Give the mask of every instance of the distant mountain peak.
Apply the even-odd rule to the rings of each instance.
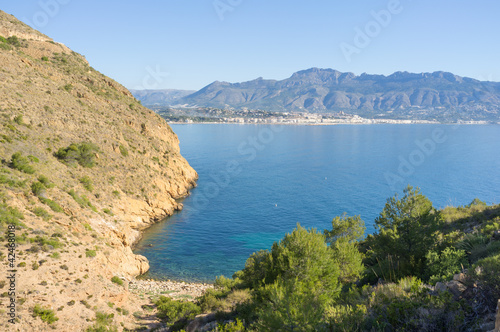
[[[398,71],[388,76],[363,73],[357,77],[354,73],[314,67],[293,73],[290,77],[282,80],[267,80],[260,77],[250,81],[238,83],[232,83],[215,81],[197,92],[186,96],[178,100],[179,105],[199,106],[225,108],[249,108],[276,111],[342,112],[371,117],[376,116],[398,116],[402,118],[459,118],[463,120],[472,119],[500,119],[500,83],[492,82],[484,82],[458,76],[448,72],[438,71],[431,73],[411,73],[407,71]]]

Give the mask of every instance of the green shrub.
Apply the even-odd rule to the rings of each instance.
[[[129,311],[127,309],[123,308],[117,307],[115,310],[122,315],[126,316],[129,315]]]
[[[235,279],[230,279],[223,276],[217,276],[215,279],[214,285],[216,289],[219,289],[225,291],[229,291],[235,289],[240,283],[240,281]]]
[[[55,316],[55,315],[53,310],[49,309],[46,309],[37,304],[36,304],[34,308],[33,309],[33,317],[40,317],[42,321],[47,322],[45,323],[51,324],[60,319]]]
[[[49,60],[47,56],[44,56],[40,59],[43,61],[48,61]]]
[[[50,182],[50,181],[46,176],[42,175],[41,174],[38,178],[38,181],[43,184],[46,188],[53,188],[54,186],[54,184]]]
[[[242,332],[246,331],[246,329],[243,323],[240,319],[236,319],[236,321],[231,322],[224,324],[218,323],[216,331],[219,332]]]
[[[324,325],[322,321],[326,310],[331,302],[331,298],[326,294],[314,289],[319,286],[310,283],[305,280],[301,281],[298,278],[294,279],[279,279],[271,285],[266,285],[264,289],[265,295],[263,303],[257,310],[258,319],[256,327],[258,331],[319,331]]]
[[[36,237],[35,238],[31,238],[29,239],[31,243],[36,243],[40,246],[50,245],[51,246],[54,248],[59,248],[63,246],[63,242],[62,244],[57,238],[48,238],[44,236],[36,235]]]
[[[15,120],[13,121],[19,125],[24,125],[23,116],[24,115],[19,115],[15,116],[13,120]]]
[[[12,49],[8,44],[4,43],[0,43],[0,49],[6,50],[10,50]]]
[[[94,191],[93,190],[93,185],[92,181],[89,176],[85,176],[79,179],[80,183],[84,186],[84,188],[90,192]]]
[[[339,290],[338,280],[339,274],[339,267],[325,241],[325,236],[314,229],[307,230],[298,224],[296,229],[291,233],[287,234],[279,243],[275,242],[270,252],[259,252],[251,256],[246,262],[242,277],[247,285],[251,285],[255,288],[262,286],[262,282],[269,285],[274,283],[277,279],[294,280],[297,278],[301,281],[320,286],[319,288],[311,291],[316,291],[326,294],[330,294],[333,299]]]
[[[500,230],[500,217],[494,217],[496,218],[487,221],[481,230],[481,233],[486,236],[491,237],[496,231]]]
[[[39,200],[43,203],[50,207],[54,212],[63,212],[63,210],[61,206],[56,202],[50,199],[39,197]]]
[[[124,157],[128,156],[129,153],[128,152],[127,148],[125,146],[121,145],[119,147],[120,152]]]
[[[36,216],[41,217],[46,221],[50,220],[52,217],[46,210],[40,207],[36,207],[33,211],[33,212]]]
[[[114,314],[107,314],[103,312],[96,312],[96,316],[94,325],[86,329],[86,332],[113,332],[117,331],[117,328],[113,326],[109,326],[113,323]]]
[[[440,253],[431,250],[426,254],[427,261],[428,273],[430,276],[430,283],[434,285],[437,281],[446,281],[451,279],[453,275],[459,272],[469,265],[466,256],[465,250],[458,250],[448,247]]]
[[[448,292],[443,292],[438,295],[433,296],[429,296],[426,291],[415,292],[408,293],[404,292],[390,298],[386,297],[379,293],[373,293],[371,301],[375,303],[371,306],[372,315],[366,318],[364,324],[364,330],[410,331],[461,331],[470,330],[472,322],[470,318],[471,309],[467,303],[463,301],[459,302],[454,301],[452,295]]]
[[[113,196],[115,196],[117,198],[121,197],[120,196],[120,195],[119,191],[115,190],[112,192]]]
[[[29,166],[29,162],[28,158],[24,157],[23,157],[21,152],[17,152],[12,155],[11,160],[11,164],[12,168],[13,168],[28,174],[32,174],[36,171],[35,170],[30,164]]]
[[[122,284],[123,286],[123,280],[117,276],[113,276],[111,279],[112,282],[117,284],[121,286]]]
[[[232,307],[225,302],[225,297],[227,296],[227,292],[222,291],[213,289],[209,289],[198,299],[198,303],[200,307],[203,312],[215,312],[228,310]]]
[[[201,312],[200,308],[195,304],[191,302],[172,300],[170,297],[161,296],[155,303],[158,311],[157,316],[166,322],[168,326],[172,326],[184,323],[193,318]]]
[[[24,215],[16,208],[11,207],[4,203],[0,203],[0,224],[4,223],[19,226],[24,224],[19,220],[24,220]]]
[[[95,250],[86,250],[86,257],[95,257],[97,255]]]
[[[102,210],[104,211],[103,212],[111,216],[112,216],[114,215],[112,211],[110,209],[106,208]]]
[[[28,180],[27,179],[23,180],[17,180],[4,174],[0,174],[0,184],[6,184],[10,187],[17,188],[24,188]]]
[[[99,150],[95,144],[87,142],[82,142],[84,143],[76,144],[74,143],[69,146],[65,148],[61,148],[55,153],[55,157],[60,161],[68,165],[73,166],[79,165],[90,168],[95,165],[95,153]]]
[[[34,182],[33,184],[32,182],[31,189],[33,194],[38,197],[46,195],[45,194],[45,187],[43,183],[39,182]]]
[[[15,47],[20,47],[21,45],[19,40],[17,36],[11,36],[6,39],[7,43]]]
[[[395,281],[406,275],[415,275],[421,277],[425,269],[425,256],[430,248],[436,243],[436,231],[440,223],[440,214],[436,212],[428,198],[420,193],[420,189],[407,186],[403,191],[403,197],[399,198],[398,193],[388,200],[379,216],[375,221],[375,228],[378,232],[373,235],[369,235],[363,242],[363,247],[370,248],[365,262],[369,267],[369,272],[366,277],[374,281],[378,279],[377,275],[388,281]]]
[[[45,204],[51,208],[54,212],[63,212],[63,208],[56,202],[50,199],[43,198],[39,198],[41,202]]]
[[[14,142],[13,141],[13,139],[11,137],[4,134],[2,134],[0,135],[1,139],[0,142],[5,143],[5,142],[10,143]],[[2,48],[2,45],[4,44],[0,44],[0,48]]]
[[[357,305],[355,306],[347,305],[328,306],[325,312],[325,316],[326,320],[330,326],[334,327],[333,331],[362,331],[363,326],[365,317],[367,313],[367,309],[365,305]]]
[[[65,90],[69,92],[73,89],[73,85],[71,84],[67,84],[63,87],[64,89]]]
[[[28,155],[27,157],[30,161],[35,163],[39,163],[39,159],[36,157],[32,155]]]
[[[90,208],[95,212],[97,212],[97,210],[91,203],[86,196],[80,196],[72,189],[67,193],[83,208],[89,207]]]
[[[493,310],[496,304],[496,300],[500,298],[500,254],[495,256],[485,258],[478,261],[472,268],[472,277],[475,281],[482,294],[484,299],[488,302],[488,306]]]

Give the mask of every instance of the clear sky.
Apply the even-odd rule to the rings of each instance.
[[[93,67],[129,88],[184,89],[199,89],[215,80],[237,82],[263,77],[267,79],[284,79],[294,72],[312,67],[331,68],[344,72],[379,74],[390,74],[395,71],[428,72],[440,70],[484,80],[500,81],[500,2],[496,0],[360,0],[356,1],[324,0],[181,0],[22,0],[0,2],[0,9],[15,16],[33,27],[85,56]]]

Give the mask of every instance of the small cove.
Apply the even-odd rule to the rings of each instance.
[[[147,276],[152,278],[206,282],[221,274],[228,276],[244,267],[245,260],[252,252],[268,248],[298,224],[323,230],[330,227],[332,218],[345,212],[351,215],[360,214],[366,224],[368,234],[374,231],[373,223],[389,197],[409,184],[420,187],[437,207],[468,204],[476,197],[490,204],[500,202],[500,132],[497,125],[393,125],[287,126],[208,124],[172,125],[180,140],[181,153],[199,173],[198,185],[183,201],[184,209],[145,231],[134,252],[145,256],[150,260],[151,269]]]

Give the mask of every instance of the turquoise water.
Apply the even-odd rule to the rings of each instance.
[[[477,197],[488,203],[500,203],[500,126],[402,125],[279,126],[254,125],[193,124],[172,126],[181,141],[181,153],[199,173],[198,187],[183,201],[184,210],[147,230],[134,252],[144,255],[149,259],[151,267],[148,277],[210,282],[217,275],[231,276],[235,271],[243,268],[247,257],[254,251],[268,248],[298,224],[323,230],[330,227],[332,218],[345,212],[351,215],[360,214],[367,226],[367,232],[373,232],[373,223],[388,198],[409,184],[420,187],[423,193],[431,199],[436,207],[467,204]]]

